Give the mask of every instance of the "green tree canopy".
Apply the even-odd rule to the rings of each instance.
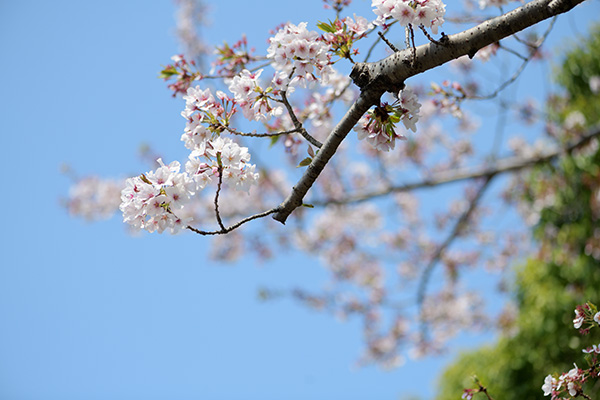
[[[600,302],[600,147],[595,141],[555,162],[535,167],[523,181],[521,200],[531,207],[536,200],[552,197],[550,204],[539,211],[539,221],[532,232],[540,247],[539,252],[515,270],[514,299],[518,309],[514,325],[495,344],[464,353],[441,376],[437,400],[459,399],[464,388],[473,387],[473,375],[477,376],[495,399],[516,400],[543,398],[541,388],[545,376],[551,373],[569,371],[575,362],[585,367],[581,349],[599,342],[594,330],[589,336],[581,336],[573,326],[574,307],[587,301]],[[564,88],[564,94],[549,103],[552,122],[561,126],[561,140],[570,140],[600,122],[600,96],[594,92],[590,81],[600,76],[600,24],[592,29],[588,40],[568,53],[556,74],[558,83]],[[600,398],[600,387],[592,387],[593,382],[583,389],[591,398]]]

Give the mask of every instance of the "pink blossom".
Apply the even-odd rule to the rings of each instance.
[[[575,318],[573,321],[574,327],[577,329],[581,328],[582,325],[584,321],[584,314],[580,311],[576,309],[575,312]]]

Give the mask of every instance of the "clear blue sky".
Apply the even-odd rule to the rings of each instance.
[[[116,177],[139,173],[147,167],[135,157],[139,144],[146,141],[171,160],[183,154],[179,137],[183,128],[182,102],[171,98],[163,82],[156,78],[158,71],[179,50],[174,35],[174,8],[170,0],[142,1],[5,1],[0,3],[0,142],[10,174],[4,182],[4,227],[1,232],[0,291],[0,400],[145,399],[396,399],[409,394],[431,395],[436,373],[448,358],[412,364],[387,373],[376,368],[352,369],[361,351],[361,333],[357,321],[341,322],[285,301],[264,304],[255,300],[258,286],[318,288],[328,277],[315,261],[294,253],[263,265],[253,260],[218,266],[207,258],[207,241],[191,234],[130,236],[117,218],[92,225],[69,217],[58,202],[68,191],[69,182],[58,170],[64,161],[80,173]],[[322,9],[320,0],[304,3],[272,1],[214,3],[211,28],[205,30],[207,41],[235,40],[245,31],[251,39],[265,42],[267,31],[283,21],[311,21]],[[564,21],[554,39],[571,34],[574,21],[600,13],[595,0]],[[370,19],[370,1],[355,1]],[[578,30],[585,33],[585,25],[577,22]]]

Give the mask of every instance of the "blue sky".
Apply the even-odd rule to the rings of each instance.
[[[453,353],[444,358],[411,364],[388,373],[376,368],[352,368],[361,351],[361,332],[357,321],[339,321],[327,315],[312,312],[286,300],[264,304],[255,298],[259,286],[318,288],[328,277],[315,260],[293,252],[266,264],[247,259],[233,264],[216,264],[207,257],[209,241],[192,235],[129,235],[117,217],[94,225],[69,217],[58,201],[67,194],[69,182],[60,172],[61,163],[68,163],[79,173],[121,178],[148,169],[136,156],[140,142],[150,143],[170,160],[183,155],[179,136],[183,128],[182,101],[172,99],[157,73],[179,49],[174,34],[174,8],[170,0],[142,1],[64,1],[0,2],[0,68],[3,83],[0,92],[0,143],[13,175],[5,176],[5,227],[1,232],[2,258],[0,265],[0,399],[16,400],[87,399],[395,399],[411,394],[431,395],[436,374]],[[215,3],[212,7],[212,25],[204,31],[207,43],[238,39],[242,32],[264,44],[269,29],[284,21],[311,21],[322,9],[320,0],[303,5],[272,1]],[[582,33],[589,15],[599,15],[598,1],[593,1],[565,19],[553,39],[572,34],[574,23]],[[369,18],[370,1],[355,1]]]

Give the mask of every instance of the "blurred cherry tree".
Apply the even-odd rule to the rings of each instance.
[[[365,347],[361,362],[393,367],[402,363],[406,354],[415,357],[442,352],[447,341],[462,330],[497,327],[499,319],[484,306],[489,290],[478,291],[463,278],[475,268],[502,278],[513,259],[529,249],[528,226],[535,226],[563,186],[537,192],[529,203],[517,200],[523,191],[522,173],[533,167],[555,164],[571,153],[596,146],[600,128],[575,108],[559,119],[549,118],[543,98],[515,98],[504,94],[531,64],[550,61],[544,46],[559,15],[570,11],[583,0],[536,0],[523,4],[499,0],[466,1],[459,9],[450,9],[440,0],[376,0],[350,17],[351,0],[324,0],[325,12],[314,21],[273,22],[267,49],[260,54],[241,32],[238,42],[209,46],[197,35],[205,14],[205,5],[199,1],[179,0],[178,32],[186,50],[160,71],[173,95],[183,99],[181,137],[190,154],[184,161],[158,160],[145,172],[123,181],[83,177],[75,180],[65,204],[72,215],[95,221],[120,212],[131,230],[194,234],[201,240],[212,240],[213,257],[227,261],[252,254],[269,259],[293,248],[316,257],[331,274],[331,280],[322,291],[263,289],[259,295],[266,300],[289,295],[307,306],[339,316],[358,318],[363,322]],[[600,76],[586,74],[579,83],[596,96],[600,90]],[[594,193],[600,203],[596,170]],[[518,134],[507,139],[507,127]],[[518,223],[517,210],[526,224]]]

